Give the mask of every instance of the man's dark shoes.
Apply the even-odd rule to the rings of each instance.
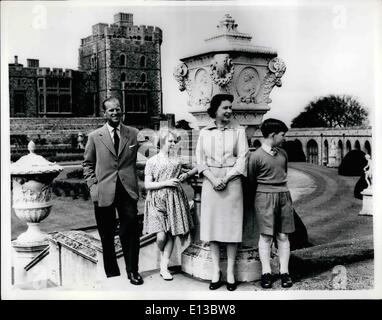
[[[131,284],[136,285],[140,285],[144,282],[142,278],[138,272],[129,272],[127,273],[128,279],[129,279]]]
[[[264,273],[266,274],[262,274],[261,279],[261,287],[265,289],[269,289],[272,288],[272,277],[270,273]]]
[[[283,288],[288,288],[292,287],[293,283],[293,282],[289,274],[288,273],[285,273],[281,274],[281,283]]]
[[[222,277],[222,273],[220,270],[219,276],[219,280],[216,282],[212,282],[211,280],[209,287],[210,290],[215,290],[221,287],[223,283],[221,279]]]

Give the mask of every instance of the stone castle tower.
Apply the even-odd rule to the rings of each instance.
[[[116,13],[114,17],[114,23],[110,25],[101,22],[92,26],[92,35],[82,39],[79,51],[79,70],[95,75],[98,94],[98,100],[95,104],[99,108],[93,113],[100,116],[103,100],[113,95],[120,99],[125,117],[124,122],[138,127],[147,125],[148,123],[155,124],[159,123],[162,106],[161,54],[162,32],[161,28],[150,26],[138,26],[133,24],[133,13]]]

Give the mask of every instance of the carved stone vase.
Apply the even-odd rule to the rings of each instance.
[[[43,243],[47,241],[47,235],[40,230],[39,223],[47,217],[50,213],[52,205],[51,197],[52,193],[51,188],[51,184],[54,178],[62,171],[62,166],[47,161],[44,157],[34,154],[35,146],[32,140],[28,145],[29,154],[20,158],[19,160],[11,165],[12,188],[13,208],[17,217],[28,224],[28,228],[26,232],[20,234],[16,241],[23,244]]]
[[[196,119],[199,127],[204,127],[210,120],[206,111],[213,96],[220,93],[228,93],[234,95],[234,100],[232,104],[233,116],[237,123],[245,127],[249,139],[261,123],[263,116],[270,108],[268,104],[272,102],[270,94],[275,86],[282,87],[281,79],[286,70],[286,65],[277,55],[276,51],[271,48],[253,45],[251,41],[252,36],[238,31],[236,21],[228,14],[223,17],[218,26],[218,32],[206,40],[204,48],[186,57],[180,59],[180,63],[176,67],[173,74],[179,86],[179,91],[186,91],[188,96],[188,110]]]

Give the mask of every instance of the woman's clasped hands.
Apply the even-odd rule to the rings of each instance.
[[[226,183],[225,179],[223,178],[217,178],[212,182],[213,186],[213,189],[216,191],[221,191],[225,189],[227,184]]]

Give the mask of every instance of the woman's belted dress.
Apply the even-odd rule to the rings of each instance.
[[[200,232],[200,239],[203,241],[215,241],[233,243],[242,242],[243,218],[243,194],[241,176],[247,176],[247,168],[246,164],[248,152],[248,145],[244,128],[232,123],[222,130],[218,128],[213,120],[206,127],[201,129],[196,149],[196,158],[199,174],[201,174],[206,170],[210,170],[217,177],[223,178],[228,175],[239,175],[229,182],[223,191],[215,191],[210,181],[205,176],[202,184],[201,205]]]

